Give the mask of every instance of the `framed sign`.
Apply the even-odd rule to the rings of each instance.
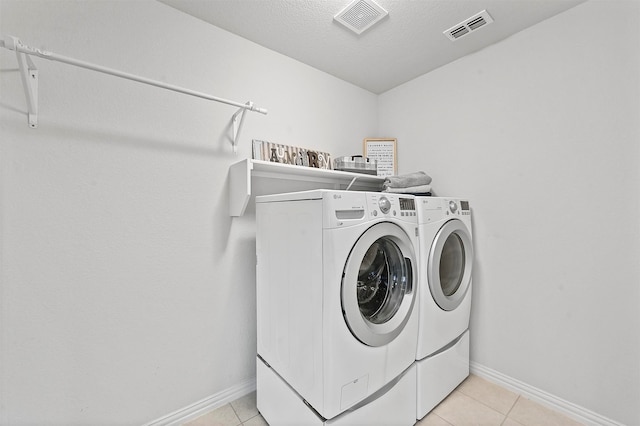
[[[368,158],[377,160],[377,175],[382,177],[397,175],[397,140],[394,138],[365,138],[363,144],[363,155]]]

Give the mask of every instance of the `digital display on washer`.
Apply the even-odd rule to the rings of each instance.
[[[415,210],[415,206],[414,199],[401,198],[399,199],[400,205],[400,209],[403,210]]]
[[[469,209],[469,203],[468,201],[464,201],[460,200],[461,210],[466,211],[470,210]]]

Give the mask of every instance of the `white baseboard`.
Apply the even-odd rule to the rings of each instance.
[[[622,424],[607,418],[594,412],[565,400],[496,371],[472,361],[470,363],[470,372],[478,376],[486,379],[521,395],[527,398],[550,408],[586,425],[601,426],[624,426]]]
[[[470,366],[471,373],[488,380],[561,413],[575,420],[591,426],[624,426],[624,425],[587,409],[572,403],[513,378],[475,362],[471,361]],[[250,378],[232,387],[217,393],[144,425],[145,426],[178,426],[250,393],[256,390],[256,378]]]
[[[232,387],[212,395],[188,406],[146,424],[143,426],[177,426],[194,419],[206,413],[244,396],[256,390],[256,377],[246,380]]]

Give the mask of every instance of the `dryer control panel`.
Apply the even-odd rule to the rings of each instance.
[[[449,212],[446,214],[461,215],[470,215],[470,209],[469,202],[464,200],[449,200],[448,205]]]
[[[426,224],[452,217],[467,217],[470,219],[471,213],[469,201],[458,199],[435,197],[417,197],[416,201],[418,208],[419,223]]]

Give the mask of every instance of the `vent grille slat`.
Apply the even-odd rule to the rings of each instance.
[[[471,21],[467,24],[470,29],[473,30],[480,27],[481,26],[486,24],[486,22],[482,16]]]
[[[458,27],[458,28],[454,30],[450,33],[453,37],[457,38],[462,36],[468,33],[470,31],[465,27]]]
[[[443,34],[451,40],[454,41],[484,26],[493,22],[493,19],[485,9],[477,14],[443,32]]]

